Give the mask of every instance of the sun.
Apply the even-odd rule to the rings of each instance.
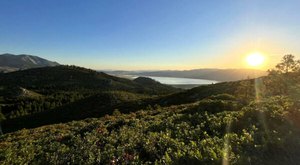
[[[263,55],[261,53],[257,52],[255,53],[253,53],[249,54],[246,58],[246,62],[247,60],[248,65],[255,67],[259,66],[263,64],[265,59]]]

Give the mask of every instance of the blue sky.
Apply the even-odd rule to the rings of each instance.
[[[264,53],[267,59],[265,67],[270,67],[279,60],[282,55],[289,53],[297,55],[300,53],[299,41],[300,37],[300,25],[299,0],[211,0],[207,1],[195,0],[93,0],[86,1],[79,0],[0,0],[0,53],[30,54],[39,56],[65,64],[73,64],[95,69],[125,69],[129,70],[142,69],[182,69],[205,68],[238,68],[247,67],[244,62],[245,55],[257,51]]]

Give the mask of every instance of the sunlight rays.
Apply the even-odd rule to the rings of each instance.
[[[255,94],[256,109],[257,109],[259,113],[257,114],[258,118],[258,119],[264,130],[268,139],[270,139],[270,135],[268,134],[269,130],[266,119],[265,114],[266,109],[262,109],[262,106],[260,105],[262,100],[265,96],[265,88],[266,88],[262,78],[256,78],[254,82]]]
[[[229,157],[230,159],[231,147],[230,140],[231,126],[231,122],[230,120],[227,124],[226,128],[226,132],[224,137],[224,141],[223,152],[222,165],[228,165],[230,164]]]

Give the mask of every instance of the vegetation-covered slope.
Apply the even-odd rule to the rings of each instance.
[[[136,94],[113,93],[117,98],[105,100],[117,102],[110,106],[104,105],[102,110],[108,109],[109,114],[99,118],[93,118],[61,124],[49,125],[32,129],[24,129],[0,136],[0,164],[40,164],[44,163],[51,164],[271,164],[298,164],[300,151],[300,67],[297,62],[292,63],[293,58],[288,60],[284,59],[267,77],[243,81],[217,84],[200,87],[190,90],[165,96],[160,96],[155,98],[142,95],[137,98]],[[93,95],[91,101],[85,100],[77,105],[97,104],[97,95]],[[68,113],[61,116],[68,117]],[[101,109],[96,106],[95,110]]]
[[[293,101],[285,97],[273,97],[257,102],[253,102],[241,108],[235,97],[227,96],[228,100],[223,96],[216,96],[209,99],[205,99],[199,102],[163,108],[159,107],[149,108],[125,115],[115,111],[113,116],[108,116],[98,119],[89,119],[63,124],[45,126],[30,130],[21,130],[11,134],[6,134],[0,137],[0,161],[5,164],[35,163],[66,164],[125,164],[129,163],[144,164],[154,163],[165,164],[219,164],[226,162],[234,164],[297,164],[299,160],[300,134],[299,128],[300,114],[298,107]]]
[[[160,89],[160,85],[165,86],[160,83],[150,89],[143,85],[130,80],[116,77],[108,75],[107,74],[84,68],[75,66],[65,66],[62,65],[54,67],[47,67],[31,69],[15,72],[3,74],[0,74],[0,86],[19,86],[30,89],[35,90],[41,93],[50,93],[54,91],[62,90],[66,91],[83,90],[110,90],[123,90],[141,93],[154,94],[160,94],[172,92],[176,91],[176,89],[171,87],[168,88],[168,91],[154,89],[157,87]]]
[[[126,102],[133,101],[138,102],[138,100],[173,93],[179,91],[178,89],[158,83],[151,85],[120,78],[97,72],[92,70],[74,66],[64,66],[60,66],[31,69],[9,73],[0,74],[0,106],[6,119],[3,123],[4,127],[4,132],[10,132],[22,128],[29,128],[49,124],[69,121],[81,119],[88,117],[97,117],[112,113],[113,109]]]
[[[153,90],[156,91],[165,91],[167,93],[171,93],[173,92],[174,94],[174,87],[170,87],[172,86],[162,84],[159,82],[147,77],[139,77],[133,80],[133,81],[143,86]]]
[[[44,99],[41,101],[35,102],[37,101],[28,102],[28,99],[18,99],[21,105],[26,105],[29,107],[33,107],[39,102],[47,102],[39,109],[48,109],[47,111],[43,111],[32,115],[21,115],[12,113],[10,119],[3,122],[3,128],[4,132],[9,132],[24,128],[31,128],[43,125],[82,119],[89,117],[100,117],[111,113],[116,109],[123,113],[135,112],[140,109],[155,105],[166,106],[183,104],[195,102],[213,95],[225,93],[234,94],[240,82],[230,82],[228,83],[222,83],[199,87],[194,89],[164,96],[160,96],[154,97],[121,91],[111,91],[96,93],[86,96],[79,93],[69,93],[50,95],[48,99]],[[60,99],[66,100],[66,104],[60,103]],[[8,105],[3,112],[8,112],[9,108]],[[66,99],[65,96],[68,96],[71,100]],[[15,118],[14,115],[20,116]]]

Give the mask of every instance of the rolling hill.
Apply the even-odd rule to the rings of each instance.
[[[139,78],[133,81],[108,75],[104,73],[100,73],[93,70],[75,66],[68,66],[60,65],[53,67],[48,67],[36,68],[13,72],[0,74],[0,105],[2,108],[2,112],[6,118],[3,124],[6,132],[23,128],[37,127],[46,124],[50,124],[82,119],[89,117],[93,117],[102,116],[106,114],[111,114],[114,110],[127,104],[134,106],[142,99],[151,98],[171,94],[182,90],[168,86],[147,78],[146,81],[138,81],[145,78]]]
[[[82,89],[87,90],[87,89],[95,91],[100,90],[120,90],[131,91],[139,93],[158,94],[166,94],[171,92],[178,91],[178,89],[165,85],[158,83],[155,84],[155,86],[141,83],[122,78],[111,76],[102,72],[97,72],[93,70],[75,66],[60,65],[60,66],[29,69],[16,72],[8,73],[4,74],[0,74],[0,86],[18,86],[43,92],[54,90],[78,90]],[[155,88],[161,89],[162,86],[165,90],[159,90]]]

